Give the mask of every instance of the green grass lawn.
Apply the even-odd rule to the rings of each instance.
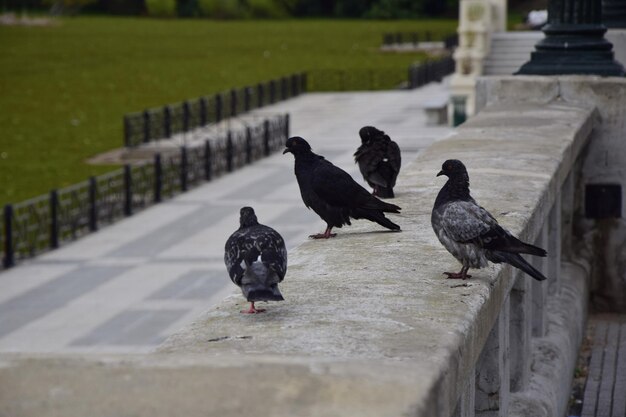
[[[109,171],[111,167],[87,165],[85,158],[122,145],[122,114],[251,84],[300,71],[316,69],[386,68],[404,68],[421,57],[416,54],[391,54],[378,52],[384,31],[430,31],[445,34],[455,31],[456,21],[365,21],[307,20],[261,21],[158,20],[129,18],[84,17],[59,20],[47,27],[0,26],[0,204],[20,201],[85,179],[89,176]]]

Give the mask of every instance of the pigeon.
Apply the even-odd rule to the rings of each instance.
[[[388,135],[374,127],[370,126],[365,126],[359,130],[359,136],[361,137],[362,143],[354,155],[355,160],[365,181],[373,188],[373,195],[383,198],[394,198],[393,188],[401,166],[401,158],[400,149],[396,142],[392,141]]]
[[[449,179],[439,192],[432,210],[431,223],[434,231],[442,245],[463,265],[459,273],[443,272],[448,278],[461,279],[466,279],[472,276],[467,274],[469,268],[482,268],[487,266],[489,261],[496,263],[507,263],[519,269],[540,282],[547,278],[519,255],[521,253],[544,257],[548,254],[544,249],[521,241],[499,225],[495,218],[485,209],[477,204],[475,200],[470,196],[469,183],[469,177],[465,166],[461,161],[452,159],[444,162],[441,170],[436,176],[445,175]]]
[[[241,313],[252,314],[264,312],[266,310],[255,308],[255,301],[280,301],[284,300],[277,284],[283,281],[287,268],[287,253],[284,240],[278,232],[267,226],[259,223],[252,207],[241,207],[240,212],[240,227],[228,239],[225,245],[224,261],[231,280],[240,287],[244,296],[251,304],[249,310],[242,310]]]
[[[335,166],[323,157],[312,152],[310,145],[302,137],[290,137],[286,143],[286,148],[283,153],[293,153],[295,160],[295,173],[303,201],[306,207],[313,210],[328,224],[324,233],[309,236],[315,239],[335,237],[336,234],[331,233],[332,228],[351,224],[350,219],[366,219],[377,223],[391,230],[399,231],[400,227],[385,217],[384,212],[399,213],[401,209],[399,206],[384,202],[373,196],[364,188],[352,179],[350,175],[341,169]]]

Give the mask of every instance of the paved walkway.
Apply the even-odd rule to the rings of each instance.
[[[218,179],[68,245],[0,274],[0,352],[121,352],[134,353],[151,351],[170,334],[183,326],[224,297],[237,293],[227,275],[223,262],[224,241],[238,226],[239,207],[253,205],[261,222],[276,228],[285,238],[289,249],[295,248],[309,234],[322,231],[325,225],[316,215],[303,206],[293,172],[293,156],[279,153]],[[315,151],[346,170],[362,182],[351,156],[359,144],[358,129],[369,123],[387,132],[402,147],[404,164],[410,163],[421,149],[452,131],[447,126],[426,127],[421,102],[448,94],[446,83],[429,85],[417,90],[407,91],[308,94],[263,109],[257,113],[286,112],[291,113],[291,134],[304,137],[311,143]]]
[[[581,417],[626,417],[626,315],[596,315],[589,318],[588,335],[592,340],[591,354],[588,367],[588,374],[584,389]]]

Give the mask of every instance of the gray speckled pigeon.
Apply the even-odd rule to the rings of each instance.
[[[382,131],[372,126],[365,126],[359,130],[359,135],[361,139],[362,143],[354,155],[355,160],[364,179],[373,189],[373,195],[383,198],[394,198],[393,188],[401,166],[401,156],[400,149],[396,142],[392,141],[389,136]]]
[[[266,311],[263,309],[256,309],[254,303],[258,301],[280,301],[284,299],[279,290],[278,285],[284,278],[287,268],[287,253],[284,240],[277,231],[259,223],[252,207],[242,207],[240,211],[240,228],[230,236],[225,245],[225,251],[224,260],[231,280],[240,287],[244,296],[251,304],[250,309],[240,311],[244,313],[252,314]]]
[[[467,274],[468,268],[482,268],[487,266],[489,261],[496,263],[507,263],[523,271],[535,279],[541,281],[547,278],[519,255],[521,253],[544,257],[548,254],[544,249],[522,242],[500,226],[493,216],[476,202],[470,195],[469,184],[469,178],[466,168],[460,160],[447,160],[442,164],[442,169],[436,176],[445,175],[449,178],[438,194],[431,215],[431,221],[434,232],[444,247],[463,265],[459,273],[443,272],[450,278],[464,279],[472,277]]]

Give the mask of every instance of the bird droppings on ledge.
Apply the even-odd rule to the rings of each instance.
[[[462,283],[464,284],[459,284],[450,286],[450,288],[468,287],[470,287],[473,285],[467,283]]]
[[[252,336],[244,335],[246,336],[223,336],[210,339],[207,340],[207,342],[217,342],[231,339],[236,340],[245,340],[252,339]]]

